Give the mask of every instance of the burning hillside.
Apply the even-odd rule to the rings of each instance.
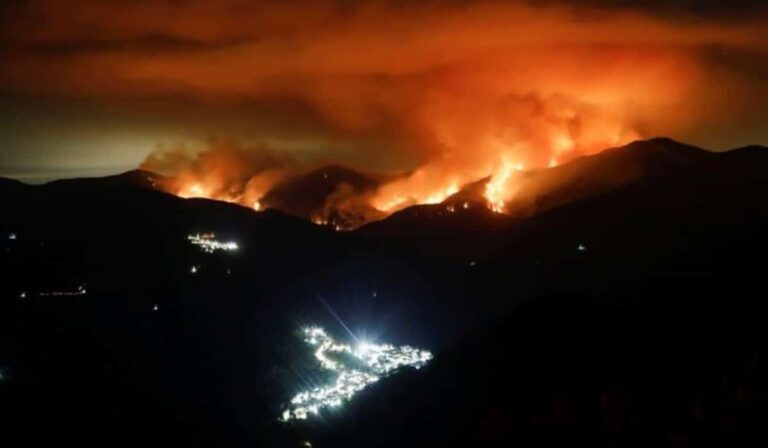
[[[651,135],[681,134],[700,107],[685,101],[709,93],[711,80],[703,75],[706,62],[688,48],[720,42],[736,46],[753,43],[757,26],[688,28],[672,27],[666,21],[640,14],[618,13],[599,19],[581,16],[566,8],[534,8],[524,4],[509,6],[494,3],[451,7],[436,13],[429,7],[415,7],[403,16],[381,5],[347,12],[340,26],[294,35],[297,51],[263,60],[255,47],[244,47],[236,61],[263,61],[244,71],[226,63],[211,72],[209,60],[185,59],[183,80],[195,72],[203,97],[224,110],[238,111],[241,104],[289,100],[291,109],[269,115],[271,120],[308,125],[277,136],[265,130],[248,135],[226,130],[214,131],[240,140],[211,140],[201,152],[175,146],[162,147],[147,157],[141,167],[174,178],[167,190],[183,197],[204,197],[233,202],[259,210],[272,207],[335,228],[353,228],[414,205],[440,203],[470,185],[487,178],[480,196],[494,212],[509,212],[506,205],[518,195],[520,172],[546,169]],[[134,61],[143,68],[142,76],[167,80],[183,74]],[[326,172],[328,166],[354,166],[355,173]],[[286,203],[285,198],[299,189],[304,193]],[[413,21],[418,17],[424,21],[419,27]],[[310,187],[294,189],[296,182]],[[500,28],[489,33],[491,24]]]
[[[639,136],[624,120],[607,112],[561,100],[545,101],[528,99],[506,100],[495,113],[478,118],[474,126],[467,124],[466,116],[447,117],[441,128],[444,152],[408,173],[397,175],[366,174],[336,165],[312,169],[312,164],[302,163],[262,146],[248,147],[226,140],[211,140],[204,150],[196,153],[183,148],[162,149],[149,156],[140,168],[169,175],[163,186],[167,191],[185,198],[200,197],[235,203],[258,210],[273,208],[338,230],[355,228],[410,206],[440,203],[473,185],[483,187],[471,199],[484,201],[494,212],[503,212],[519,190],[521,172],[556,167],[573,159],[624,144]]]
[[[263,148],[246,148],[230,142],[212,141],[207,149],[196,154],[180,149],[155,153],[142,165],[142,169],[157,170],[171,175],[161,185],[166,191],[185,198],[209,198],[238,204],[258,210],[271,208],[339,230],[353,229],[414,205],[438,204],[448,201],[451,208],[460,210],[465,202],[482,203],[495,212],[509,212],[507,206],[525,186],[531,187],[526,174],[553,168],[580,156],[597,153],[609,147],[624,143],[637,134],[616,126],[613,136],[605,140],[575,139],[571,135],[541,143],[538,151],[532,149],[533,142],[504,145],[501,140],[489,142],[487,147],[496,147],[495,151],[487,149],[467,159],[463,165],[446,159],[430,162],[405,175],[366,174],[337,165],[310,169],[286,158],[276,157]],[[591,173],[584,172],[580,174],[588,177]]]

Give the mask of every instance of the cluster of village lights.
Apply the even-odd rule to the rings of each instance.
[[[380,345],[367,342],[361,342],[354,346],[337,342],[320,327],[306,327],[302,331],[306,343],[315,348],[314,357],[323,368],[336,373],[335,377],[330,384],[301,392],[294,397],[279,419],[283,421],[302,420],[310,416],[319,414],[322,409],[338,407],[351,398],[354,394],[400,367],[409,366],[419,369],[432,359],[432,354],[428,351],[405,346],[396,347],[389,344]]]
[[[205,253],[213,253],[217,251],[225,251],[229,252],[236,251],[240,248],[237,243],[232,241],[225,242],[219,241],[215,239],[215,234],[211,233],[203,234],[197,233],[192,235],[188,235],[188,240],[192,245],[197,246]]]

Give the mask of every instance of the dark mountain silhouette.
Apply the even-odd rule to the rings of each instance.
[[[104,188],[127,187],[137,187],[154,189],[159,188],[166,179],[161,175],[147,171],[138,169],[115,175],[95,178],[79,178],[58,180],[47,183],[48,186],[62,188]]]
[[[120,175],[101,178],[63,180],[39,186],[30,186],[20,195],[16,195],[3,206],[7,214],[2,227],[19,234],[19,243],[33,241],[57,253],[51,271],[64,267],[82,270],[82,277],[96,279],[90,283],[110,289],[118,285],[122,288],[157,287],[164,278],[171,279],[190,267],[173,258],[188,259],[186,235],[198,231],[218,231],[225,235],[237,234],[255,248],[259,257],[270,257],[270,268],[279,269],[278,261],[312,248],[326,232],[307,222],[273,211],[259,213],[237,205],[202,199],[184,200],[155,189],[152,184],[155,177],[138,170]]]
[[[473,303],[478,307],[511,306],[502,322],[493,323],[443,354],[420,372],[406,372],[369,388],[343,412],[328,414],[322,424],[308,424],[306,437],[328,446],[428,446],[559,445],[575,441],[592,446],[726,445],[750,446],[766,442],[761,427],[768,417],[762,392],[768,372],[768,355],[761,341],[768,335],[759,318],[767,308],[760,296],[762,255],[768,251],[768,207],[762,199],[768,192],[768,148],[748,147],[709,157],[701,162],[644,179],[520,220],[511,220],[501,239],[497,232],[493,250],[481,249],[486,224],[467,225],[443,240],[476,262],[469,280]],[[429,254],[430,244],[420,244],[418,249]]]
[[[505,213],[517,216],[526,216],[622,186],[642,178],[662,175],[676,171],[687,166],[705,161],[715,156],[712,152],[665,138],[655,138],[647,140],[636,141],[622,147],[612,148],[593,155],[581,157],[559,166],[550,168],[516,173],[514,197],[506,207]],[[489,178],[470,183],[444,202],[450,204],[460,204],[466,201],[473,202],[485,202],[483,195]]]
[[[25,202],[28,198],[29,192],[34,188],[19,181],[10,179],[0,178],[0,206],[5,219],[0,219],[0,232],[5,233],[12,231],[13,227],[10,222],[9,216],[16,211],[20,203]]]
[[[505,215],[490,212],[484,202],[456,197],[443,204],[413,207],[352,232],[333,232],[277,210],[258,212],[232,204],[200,199],[184,200],[152,188],[153,176],[140,172],[100,179],[70,180],[35,186],[0,180],[0,415],[6,440],[34,444],[77,440],[80,446],[134,446],[149,439],[172,446],[315,446],[532,446],[581,442],[587,446],[738,445],[761,441],[766,414],[766,362],[762,260],[768,251],[768,149],[751,146],[716,155],[658,138],[618,148],[530,176],[546,176],[561,170],[563,179],[541,180],[555,192],[550,200],[538,198],[532,213]],[[370,387],[339,410],[304,423],[284,425],[275,421],[289,397],[313,382],[306,349],[294,333],[305,324],[319,324],[341,337],[348,331],[433,350],[437,358],[418,372],[405,370]],[[187,234],[213,231],[219,239],[239,243],[238,252],[206,254],[188,243]],[[45,296],[49,291],[74,291],[85,285],[87,295]],[[567,193],[581,184],[580,194]]]
[[[354,196],[374,192],[381,184],[380,176],[364,174],[348,168],[337,165],[328,165],[300,176],[288,179],[273,187],[261,200],[263,207],[276,209],[288,214],[308,220],[314,220],[332,226],[338,225],[344,228],[356,227],[373,215],[380,216],[375,210],[363,203],[351,204],[346,202]],[[343,211],[339,205],[345,206]]]
[[[12,191],[18,191],[26,188],[28,186],[20,181],[13,179],[4,178],[0,178],[0,192],[4,193]]]
[[[356,231],[369,238],[385,241],[398,247],[422,248],[425,255],[448,256],[471,260],[475,256],[480,256],[488,249],[494,246],[494,242],[508,231],[513,221],[509,216],[492,212],[485,202],[464,200],[455,202],[451,201],[441,204],[412,206],[395,213],[383,220],[367,224]]]
[[[744,316],[745,330],[723,333],[677,310],[661,316],[664,308],[639,308],[582,295],[558,294],[520,305],[511,315],[496,324],[483,329],[418,371],[407,370],[367,388],[341,412],[327,414],[322,421],[307,424],[303,435],[317,445],[373,447],[396,446],[451,447],[482,446],[560,446],[574,442],[594,446],[757,446],[767,441],[761,426],[768,416],[761,396],[768,368],[765,350],[750,343],[765,334],[754,317]]]
[[[707,160],[716,155],[703,149],[677,142],[668,138],[655,138],[647,140],[636,141],[622,147],[612,148],[590,156],[584,156],[559,166],[550,168],[516,173],[514,197],[506,207],[505,213],[516,216],[527,216],[622,186],[643,178],[664,175]],[[471,183],[463,187],[461,191],[448,198],[444,203],[458,205],[464,202],[485,202],[483,196],[486,184],[491,178],[485,178]]]
[[[328,244],[333,232],[276,211],[257,212],[237,205],[200,199],[185,200],[151,188],[131,174],[100,179],[69,180],[38,186],[23,186],[23,193],[2,202],[0,253],[0,366],[5,380],[0,384],[0,416],[14,428],[8,440],[17,440],[25,434],[41,443],[56,436],[94,446],[107,438],[119,446],[129,446],[143,437],[128,428],[138,424],[167,442],[217,444],[226,426],[206,404],[228,395],[222,375],[232,378],[250,370],[254,375],[235,381],[239,386],[258,389],[257,399],[233,400],[226,408],[265,414],[250,422],[254,438],[273,420],[270,413],[286,393],[277,381],[270,382],[270,389],[255,385],[266,382],[274,372],[262,367],[271,356],[268,346],[257,349],[242,340],[269,340],[280,346],[280,338],[289,339],[293,328],[283,329],[298,305],[279,298],[286,287],[326,266],[338,251]],[[219,239],[237,241],[241,248],[234,255],[205,254],[188,243],[187,235],[197,232],[215,232]],[[44,423],[51,431],[34,433],[33,426]],[[81,286],[88,292],[82,295],[60,295],[78,292]],[[243,362],[239,368],[230,363],[237,358]],[[85,421],[94,428],[84,433]]]
[[[677,142],[667,138],[656,138],[648,140],[634,142],[622,147],[607,150],[592,156],[583,157],[554,168],[525,173],[521,176],[520,184],[513,200],[509,205],[508,213],[515,215],[530,215],[629,184],[641,179],[671,174],[711,159],[716,155],[705,150]]]

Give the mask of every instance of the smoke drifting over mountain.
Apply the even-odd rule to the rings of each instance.
[[[0,82],[18,96],[45,97],[61,102],[86,101],[92,108],[157,118],[152,135],[164,135],[165,148],[188,144],[211,135],[225,135],[242,144],[240,150],[209,150],[195,158],[166,152],[150,155],[144,166],[179,164],[163,169],[200,177],[212,196],[245,197],[249,181],[258,192],[281,177],[289,163],[274,154],[286,154],[304,164],[322,159],[372,170],[414,173],[381,189],[370,201],[376,209],[392,211],[412,203],[436,202],[465,183],[488,177],[495,178],[503,197],[514,194],[506,179],[514,169],[547,167],[640,137],[667,134],[693,143],[716,134],[715,142],[767,138],[753,121],[768,115],[765,86],[755,82],[755,76],[768,71],[756,61],[767,54],[764,16],[731,10],[716,19],[710,14],[716,4],[693,9],[682,7],[612,7],[600,1],[576,10],[567,2],[462,2],[259,2],[242,1],[116,2],[49,0],[9,5],[14,20],[3,20],[2,43],[10,61],[0,75]],[[146,124],[124,124],[139,133]],[[73,119],[73,126],[88,127],[88,121]],[[693,126],[703,123],[718,123],[719,127]]]
[[[264,146],[245,147],[229,140],[211,139],[203,151],[194,152],[182,146],[167,148],[160,148],[149,156],[141,165],[141,169],[159,173],[170,177],[166,188],[175,194],[185,197],[207,197],[254,206],[273,184],[291,172],[295,164],[289,156],[278,154]]]

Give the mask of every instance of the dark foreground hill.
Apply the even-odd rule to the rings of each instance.
[[[314,446],[538,446],[576,442],[592,446],[733,446],[758,441],[766,421],[766,359],[762,260],[768,251],[768,151],[754,146],[716,155],[685,149],[658,152],[668,141],[651,141],[573,163],[623,166],[625,158],[644,161],[642,175],[609,185],[595,181],[585,194],[518,217],[493,214],[479,203],[449,211],[446,204],[412,208],[353,233],[335,232],[274,211],[261,212],[209,200],[183,200],[155,190],[142,174],[29,186],[13,182],[0,182],[0,374],[0,418],[6,429],[4,440],[29,444],[75,442],[82,446],[132,446],[150,441],[175,446],[299,446],[308,439]],[[301,325],[318,324],[342,338],[346,333],[339,320],[353,333],[434,350],[437,358],[420,372],[406,371],[378,383],[339,411],[305,424],[285,425],[276,422],[285,402],[306,383],[306,350],[294,335]],[[237,253],[205,254],[188,244],[187,234],[214,231],[220,239],[238,241]],[[82,286],[88,293],[52,296],[51,292],[77,293]]]
[[[763,428],[768,418],[765,394],[768,360],[763,339],[766,335],[758,316],[743,315],[737,326],[726,320],[703,320],[700,313],[670,312],[663,307],[635,307],[582,295],[558,294],[520,305],[508,318],[477,333],[418,372],[410,370],[371,386],[343,411],[306,426],[304,435],[318,446],[382,447],[387,446],[561,446],[575,444],[587,446],[761,446],[767,441]]]
[[[762,199],[768,192],[768,149],[751,147],[704,158],[525,219],[511,221],[503,231],[496,231],[492,249],[479,244],[471,229],[489,229],[488,224],[465,221],[452,229],[453,255],[475,260],[475,274],[470,280],[474,303],[497,307],[501,301],[515,306],[508,316],[478,332],[417,373],[410,372],[373,386],[345,412],[330,416],[328,422],[308,428],[308,436],[328,446],[415,446],[558,446],[573,443],[590,446],[758,446],[767,442],[762,428],[768,421],[768,354],[765,343],[768,333],[760,318],[767,309],[762,292],[762,257],[768,250],[768,207]],[[400,233],[394,237],[428,251],[432,242],[408,239],[412,234]]]

